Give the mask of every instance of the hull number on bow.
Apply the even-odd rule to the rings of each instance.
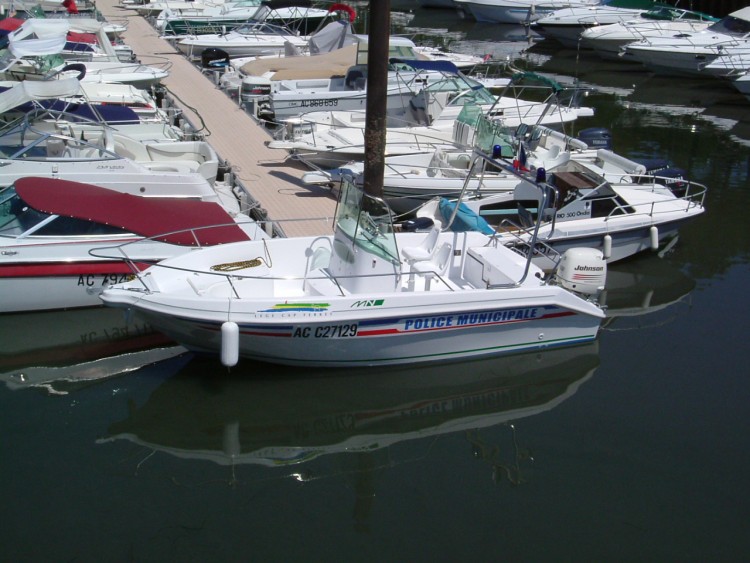
[[[314,327],[296,327],[293,332],[292,336],[296,338],[342,338],[355,337],[357,334],[358,326],[355,322],[354,324],[334,325],[326,325]]]

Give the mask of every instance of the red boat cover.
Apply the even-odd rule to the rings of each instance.
[[[25,20],[17,18],[10,17],[0,20],[0,30],[9,31],[13,31],[19,28],[23,24]]]
[[[69,31],[67,34],[67,41],[92,44],[97,44],[97,38],[95,34],[89,33],[85,33]]]
[[[93,185],[59,179],[27,177],[15,181],[16,191],[23,201],[33,208],[46,213],[86,220],[118,227],[135,234],[156,240],[185,246],[212,245],[246,240],[250,238],[234,221],[232,217],[217,203],[166,197],[145,197],[127,194]],[[201,227],[212,227],[192,231]]]

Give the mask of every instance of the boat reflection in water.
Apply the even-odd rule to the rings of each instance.
[[[597,341],[582,346],[429,367],[397,367],[350,370],[312,370],[252,363],[220,374],[214,361],[196,357],[178,374],[161,384],[141,407],[132,408],[128,418],[110,425],[108,435],[98,443],[127,440],[153,450],[186,459],[205,460],[224,465],[254,464],[269,467],[294,467],[290,476],[304,481],[327,473],[303,464],[330,454],[367,454],[368,462],[357,461],[355,472],[372,469],[374,459],[387,458],[386,466],[392,466],[402,450],[393,450],[399,442],[409,441],[407,458],[439,436],[463,431],[469,444],[468,451],[491,464],[493,478],[520,482],[521,462],[531,458],[517,445],[513,421],[552,409],[575,393],[581,384],[592,376],[599,364]],[[486,444],[478,432],[500,424],[508,424],[510,435],[507,449]],[[346,459],[338,458],[334,464],[351,465]]]
[[[0,355],[0,379],[12,390],[40,387],[54,394],[62,394],[101,380],[130,373],[147,365],[182,355],[188,356],[184,348],[175,345],[171,340],[156,332],[145,322],[136,318],[129,318],[120,311],[99,307],[85,309],[0,315],[0,341],[4,342]]]
[[[680,313],[679,305],[690,306],[689,296],[695,287],[695,281],[672,264],[656,255],[645,255],[637,259],[611,265],[608,269],[607,286],[601,297],[602,303],[606,310],[606,318],[602,326],[606,330],[622,330],[637,329],[668,322]],[[655,313],[665,313],[660,316]]]

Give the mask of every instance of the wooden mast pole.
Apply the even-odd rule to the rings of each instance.
[[[370,0],[369,13],[366,114],[365,131],[364,187],[365,193],[382,198],[383,189],[385,144],[386,138],[387,82],[390,27],[390,0]]]

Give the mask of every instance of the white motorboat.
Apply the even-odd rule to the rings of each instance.
[[[309,39],[305,36],[300,36],[282,27],[258,22],[250,22],[242,25],[225,34],[209,34],[193,36],[188,36],[178,41],[176,45],[181,52],[192,59],[199,59],[206,49],[219,49],[227,54],[231,58],[269,55],[283,53],[289,44],[298,49],[304,49]]]
[[[731,80],[743,74],[750,69],[750,46],[744,46],[739,48],[729,47],[722,49],[720,54],[710,62],[699,66],[700,70],[704,75],[722,78],[727,78]]]
[[[705,76],[707,72],[705,66],[729,50],[739,50],[750,51],[750,6],[731,13],[720,20],[708,26],[704,30],[692,33],[685,32],[676,37],[663,37],[647,38],[627,44],[624,48],[623,58],[637,61],[658,74],[673,75],[698,75]]]
[[[592,49],[603,59],[623,60],[622,54],[624,46],[635,41],[656,37],[671,37],[678,36],[683,33],[695,33],[703,30],[713,23],[718,22],[718,18],[699,12],[668,6],[659,6],[647,12],[642,13],[638,17],[621,22],[604,25],[593,26],[581,32],[581,47]]]
[[[197,59],[201,58],[204,51],[208,49],[219,49],[230,58],[275,55],[284,53],[290,49],[301,50],[306,48],[311,37],[315,35],[302,35],[296,30],[285,26],[272,23],[266,20],[275,12],[269,6],[274,5],[265,3],[253,18],[227,32],[213,33],[204,33],[185,36],[176,43],[176,47],[184,54],[190,58]],[[348,28],[350,24],[342,20],[343,24]],[[320,31],[324,30],[329,26],[324,26]],[[325,13],[331,15],[330,10]],[[329,25],[337,23],[333,21]]]
[[[556,10],[532,22],[530,26],[531,30],[546,38],[552,38],[567,47],[578,48],[582,32],[588,28],[616,23],[629,20],[654,7],[656,0],[604,0],[599,4],[577,6]]]
[[[274,82],[284,80],[328,80],[332,77],[345,75],[351,67],[367,65],[368,36],[352,34],[340,23],[331,25],[311,37],[307,49],[302,52],[293,51],[280,55],[231,59],[219,80],[222,87],[228,91],[237,91],[242,102],[249,105],[259,105],[264,104]],[[389,59],[415,60],[433,62],[444,62],[464,71],[483,63],[483,59],[479,57],[445,52],[435,48],[418,46],[408,38],[392,35],[389,39]]]
[[[572,7],[599,4],[601,0],[454,0],[459,10],[469,15],[479,22],[496,23],[507,23],[514,24],[531,22],[543,17],[557,10]]]
[[[438,82],[432,89],[426,88],[410,102],[404,116],[392,115],[392,122],[400,121],[407,125],[387,127],[385,157],[423,153],[433,153],[436,147],[454,145],[465,148],[474,145],[474,127],[480,115],[485,113],[492,119],[502,123],[506,128],[513,129],[522,124],[563,124],[592,113],[590,108],[579,107],[574,103],[562,103],[557,84],[544,101],[529,101],[522,98],[526,87],[521,84],[531,73],[522,73],[507,86],[503,95],[495,96],[477,83],[449,101]],[[313,168],[335,168],[351,161],[364,160],[364,136],[365,114],[360,112],[326,112],[306,114],[299,123],[291,123],[293,131],[303,131],[287,139],[268,141],[269,147],[288,149],[295,159],[299,159]],[[413,125],[412,119],[417,119],[424,125]],[[413,116],[414,111],[422,117]]]
[[[131,2],[124,0],[124,6],[137,12],[140,16],[148,18],[153,17],[158,17],[161,12],[165,10],[179,11],[180,10],[195,10],[219,7],[225,3],[224,0],[214,0],[200,1],[196,2],[192,0],[160,0],[153,2]]]
[[[408,217],[434,197],[483,200],[495,194],[511,192],[520,184],[529,180],[520,178],[517,172],[510,173],[502,167],[490,165],[478,166],[472,149],[445,147],[437,147],[432,153],[385,157],[384,164],[383,194],[395,213]],[[542,168],[548,171],[562,169],[571,161],[578,163],[593,177],[616,184],[652,183],[659,182],[667,186],[680,197],[685,196],[686,186],[684,171],[669,166],[663,161],[640,163],[623,157],[606,148],[595,148],[595,143],[607,134],[606,130],[584,130],[580,133],[591,142],[590,146],[578,138],[572,138],[542,126],[537,126],[532,142],[520,141],[519,137],[504,136],[502,155],[515,161],[519,170],[523,167],[531,171]],[[302,178],[305,183],[335,186],[347,175],[361,183],[364,170],[363,162],[351,162],[337,169],[308,172]],[[518,133],[529,139],[524,133],[524,127]]]
[[[0,271],[0,313],[99,306],[98,294],[106,285],[127,279],[132,272],[164,258],[184,253],[191,248],[266,237],[262,229],[246,215],[220,205],[216,200],[202,200],[200,191],[193,192],[181,186],[173,190],[168,185],[149,195],[126,193],[113,189],[64,180],[29,176],[0,191]],[[129,262],[124,262],[121,255],[116,253],[93,256],[92,252],[128,242]]]
[[[357,64],[350,67],[342,74],[334,74],[326,78],[318,78],[279,80],[253,80],[253,90],[261,89],[269,93],[256,101],[257,113],[270,121],[282,122],[299,117],[306,123],[309,114],[323,110],[339,115],[343,112],[354,112],[347,115],[354,116],[358,111],[364,116],[367,97],[367,64]],[[433,99],[439,91],[443,106],[450,99],[483,87],[481,83],[462,74],[456,66],[447,61],[428,61],[391,58],[385,94],[387,99],[386,113],[402,126],[426,124],[417,114],[424,116],[424,112],[417,111],[414,106],[418,97]],[[308,122],[323,125],[318,115]],[[347,119],[346,115],[337,119],[339,123]],[[508,85],[509,78],[499,84]],[[349,117],[360,124],[361,120]],[[303,129],[308,130],[309,126],[303,125]],[[491,94],[487,93],[487,98],[492,99]],[[249,78],[242,83],[249,83]]]
[[[7,53],[0,60],[0,71],[6,80],[47,80],[51,78],[65,78],[76,75],[81,81],[98,82],[116,82],[130,84],[138,88],[145,89],[160,83],[167,76],[171,63],[167,61],[159,65],[145,65],[134,62],[122,62],[107,40],[103,39],[100,44],[105,51],[105,56],[90,60],[64,60],[60,55],[64,48],[70,25],[69,20],[56,20],[32,19],[26,21],[22,26],[8,35],[9,44]],[[93,20],[98,27],[98,33],[103,34],[102,23]]]
[[[130,182],[157,182],[161,173],[170,173],[176,181],[187,181],[189,174],[194,174],[211,183],[216,181],[220,163],[218,155],[208,142],[201,140],[184,140],[170,124],[157,122],[142,122],[135,112],[126,107],[116,106],[99,108],[74,102],[61,101],[59,110],[53,105],[30,110],[0,128],[0,185],[7,186],[19,177],[36,175],[67,178],[71,173],[75,179],[99,184],[105,176],[111,180]],[[80,93],[79,83],[74,79],[38,83],[22,82],[0,94],[0,114],[29,102],[64,99]],[[119,122],[111,123],[102,118],[111,114],[103,109],[115,110]]]
[[[30,124],[28,115],[5,126],[0,132],[0,185],[6,186],[18,178],[31,175],[71,178],[99,184],[103,181],[152,183],[148,176],[154,176],[153,180],[159,180],[162,173],[168,173],[176,182],[192,174],[198,174],[204,181],[215,183],[219,168],[219,158],[213,148],[205,141],[141,141],[103,124],[74,123],[70,122]]]
[[[79,82],[72,77],[64,80],[46,81],[0,81],[0,94],[13,88],[24,91],[16,94],[21,102],[16,108],[9,105],[14,101],[0,99],[0,122],[9,122],[34,109],[49,108],[56,108],[71,112],[85,107],[90,108],[89,116],[94,119],[98,113],[103,121],[119,123],[134,122],[167,124],[180,114],[178,109],[162,110],[148,91],[139,89],[127,84],[109,83]]]
[[[672,179],[649,175],[630,176],[627,182],[611,182],[582,162],[570,160],[549,169],[531,168],[526,181],[517,182],[514,188],[492,194],[467,196],[463,192],[460,207],[454,202],[441,197],[433,199],[417,211],[417,216],[439,221],[448,229],[480,228],[489,234],[495,229],[498,237],[505,245],[528,253],[531,231],[539,220],[533,252],[534,262],[543,269],[554,269],[558,261],[558,255],[575,246],[599,249],[608,263],[619,261],[649,249],[655,251],[675,243],[680,228],[704,212],[705,186],[682,180],[679,196],[665,184]],[[554,193],[549,207],[544,207],[544,201],[531,175],[538,175],[538,170],[544,170],[544,180]]]
[[[258,0],[237,0],[213,6],[204,5],[194,8],[165,8],[156,17],[155,27],[166,37],[172,37],[188,35],[192,36],[211,33],[225,33],[252,19],[262,20],[269,24],[285,27],[304,35],[310,34],[331,18],[331,12],[347,9],[349,21],[353,22],[356,14],[352,8],[341,4],[333,4],[330,9],[314,8],[312,2],[275,0],[270,2]]]
[[[344,184],[337,210],[334,235],[274,239],[216,246],[164,261],[136,275],[133,281],[108,287],[100,296],[106,305],[133,309],[164,333],[189,349],[221,355],[223,364],[236,365],[239,356],[280,364],[314,366],[359,366],[455,360],[586,342],[595,339],[604,312],[583,293],[596,294],[604,287],[607,267],[600,252],[582,248],[567,254],[555,278],[547,278],[530,261],[479,232],[443,232],[437,227],[428,233],[395,233],[387,205],[351,184]]]

